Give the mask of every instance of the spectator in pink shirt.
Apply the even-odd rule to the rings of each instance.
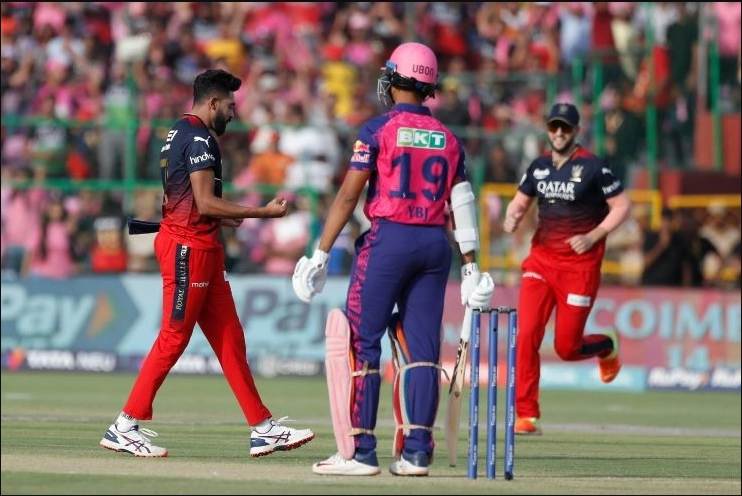
[[[33,13],[33,22],[34,30],[40,30],[46,25],[47,25],[53,28],[55,32],[60,32],[65,22],[67,13],[62,2],[34,2],[35,6]]]
[[[74,218],[70,217],[61,198],[53,198],[47,205],[41,216],[41,224],[32,235],[31,250],[29,254],[27,273],[29,277],[56,279],[67,279],[77,273],[77,265],[73,257],[72,238],[76,229],[76,222]]]
[[[344,53],[346,59],[364,72],[376,57],[375,51],[372,44],[371,29],[371,21],[367,13],[361,10],[356,10],[348,16],[346,29],[349,34]],[[379,71],[375,70],[374,74]]]
[[[738,87],[740,83],[738,78],[740,61],[742,18],[742,10],[739,2],[713,2],[713,10],[716,18],[718,29],[716,30],[719,49],[720,63],[720,81],[722,85],[734,86]]]
[[[20,183],[30,180],[32,176],[30,168],[20,168],[16,169],[4,168],[3,172],[2,209],[2,230],[4,246],[2,264],[3,271],[12,276],[21,276],[24,261],[33,241],[30,235],[38,229],[40,222],[40,213],[39,208],[45,199],[45,191],[39,188],[27,189],[13,184]],[[4,183],[7,174],[8,184]]]

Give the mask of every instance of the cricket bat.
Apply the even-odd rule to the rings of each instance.
[[[468,359],[469,344],[471,333],[472,315],[472,311],[467,305],[462,324],[456,359],[452,375],[449,389],[447,409],[444,428],[444,432],[448,454],[449,465],[455,468],[457,461],[457,451],[460,413],[462,400],[462,394],[465,378]]]

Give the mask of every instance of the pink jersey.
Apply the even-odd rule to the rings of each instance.
[[[427,107],[409,104],[397,104],[391,111],[368,121],[363,125],[354,144],[349,168],[356,170],[370,170],[372,174],[369,183],[364,211],[369,220],[384,219],[404,224],[429,225],[445,225],[446,206],[455,176],[466,181],[465,155],[462,143],[455,135],[433,116]]]

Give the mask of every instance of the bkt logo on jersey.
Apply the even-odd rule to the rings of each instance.
[[[189,157],[189,162],[190,160],[191,165],[194,165],[202,162],[208,160],[215,160],[215,157],[211,154],[207,152],[204,152],[204,153],[198,156],[194,157]]]
[[[403,146],[420,148],[439,149],[444,149],[446,145],[446,137],[444,133],[439,131],[433,131],[410,128],[399,128],[397,135],[397,146]]]

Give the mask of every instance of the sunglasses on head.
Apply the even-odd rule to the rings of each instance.
[[[565,122],[556,120],[558,121],[554,121],[547,123],[547,127],[550,132],[555,132],[561,128],[564,133],[571,133],[574,128]]]

